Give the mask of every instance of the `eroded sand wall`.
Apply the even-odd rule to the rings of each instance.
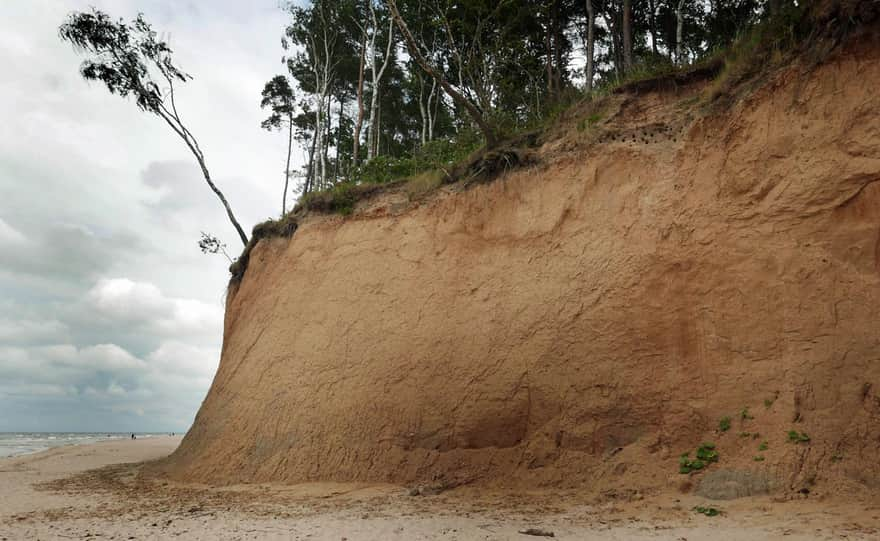
[[[676,138],[658,136],[643,144],[608,142],[571,151],[545,149],[545,164],[404,212],[309,220],[292,238],[259,242],[241,285],[229,291],[222,361],[215,382],[181,448],[162,467],[175,478],[209,482],[335,480],[484,480],[502,483],[655,486],[676,475],[678,455],[709,438],[717,443],[726,466],[760,469],[787,483],[828,478],[880,486],[880,163],[880,47],[864,47],[826,63],[806,77],[793,69],[723,114],[695,120]],[[631,99],[611,122],[649,123],[676,111],[678,97]],[[738,435],[746,430],[771,443],[764,463],[753,462],[758,442]],[[789,428],[810,434],[810,446],[784,443]],[[734,418],[729,433],[713,433],[724,415]],[[739,419],[745,406],[754,420]]]

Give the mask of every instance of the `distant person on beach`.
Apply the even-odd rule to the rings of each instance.
[[[134,440],[136,439],[136,437],[134,433],[131,434],[131,439]]]

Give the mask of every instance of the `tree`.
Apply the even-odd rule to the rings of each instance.
[[[623,71],[626,75],[632,70],[632,48],[633,44],[632,31],[632,11],[631,0],[623,0],[622,30],[623,50]]]
[[[288,190],[290,175],[290,164],[293,140],[294,114],[296,107],[294,92],[287,77],[282,75],[277,75],[265,84],[262,94],[261,108],[270,107],[271,115],[260,124],[265,130],[280,130],[286,126],[288,130],[288,146],[286,160],[284,188],[282,202],[282,215],[286,214],[286,198]]]
[[[371,98],[368,141],[368,161],[377,155],[378,148],[379,120],[378,114],[379,110],[379,90],[382,78],[389,65],[394,39],[393,33],[394,25],[394,20],[389,18],[388,33],[386,43],[386,50],[381,67],[378,67],[378,60],[376,56],[376,39],[380,27],[375,7],[372,0],[368,0],[372,23],[372,31],[368,47],[370,62],[370,69],[372,82],[371,87]]]
[[[458,105],[465,109],[480,129],[485,139],[487,147],[494,147],[498,141],[494,131],[478,108],[466,98],[445,79],[440,71],[429,63],[423,55],[418,44],[400,14],[395,0],[385,0],[395,22],[403,36],[410,54],[423,71],[434,79],[454,101]]]
[[[593,4],[593,0],[586,0],[587,22],[586,53],[586,65],[585,69],[586,83],[586,91],[591,91],[593,87],[594,67],[594,59],[595,55],[594,51],[595,43],[595,10]]]
[[[206,182],[222,203],[232,224],[244,245],[248,244],[248,239],[233,213],[228,201],[212,180],[207,167],[205,157],[196,139],[182,121],[176,106],[174,85],[192,78],[173,64],[171,50],[165,41],[157,39],[156,33],[140,13],[129,25],[121,19],[115,22],[105,13],[93,8],[91,12],[72,12],[58,30],[61,39],[72,44],[75,49],[91,56],[80,65],[80,73],[87,80],[95,80],[103,82],[111,94],[117,94],[124,98],[132,96],[138,108],[163,119],[185,143],[196,159]]]
[[[685,0],[678,0],[676,11],[676,37],[675,60],[676,64],[682,65],[683,26],[684,22],[683,9]]]

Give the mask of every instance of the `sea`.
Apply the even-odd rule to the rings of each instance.
[[[93,433],[58,433],[18,432],[4,433],[0,432],[0,458],[16,456],[38,452],[62,446],[93,443],[101,441],[131,438],[131,433],[115,433],[111,432]],[[139,433],[134,433],[137,438],[147,438],[165,434],[147,433]]]

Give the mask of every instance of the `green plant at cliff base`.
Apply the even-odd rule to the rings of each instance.
[[[792,443],[805,443],[810,441],[810,437],[805,433],[800,433],[795,430],[791,430],[787,433],[788,441]]]
[[[691,460],[688,453],[681,454],[679,461],[679,473],[686,474],[704,469],[710,463],[718,461],[719,456],[713,443],[703,443],[697,449],[695,459]]]
[[[721,511],[718,508],[710,507],[697,506],[692,509],[697,513],[704,514],[705,516],[712,517],[720,515]]]

